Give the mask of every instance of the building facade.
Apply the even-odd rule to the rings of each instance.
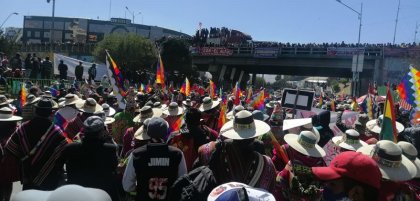
[[[22,41],[24,43],[50,43],[50,37],[52,37],[52,42],[59,43],[95,43],[101,41],[105,35],[115,33],[134,33],[143,36],[152,40],[156,40],[165,37],[190,37],[189,35],[176,31],[156,26],[151,26],[139,24],[132,24],[130,19],[113,18],[109,21],[78,18],[54,17],[54,23],[52,17],[40,16],[25,16],[24,19]],[[53,23],[55,27],[51,27]]]

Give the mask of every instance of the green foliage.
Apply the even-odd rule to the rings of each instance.
[[[156,63],[157,59],[157,51],[155,45],[148,39],[138,35],[131,33],[128,34],[115,34],[107,35],[103,40],[99,42],[94,51],[94,55],[98,61],[105,62],[106,55],[105,50],[108,50],[112,57],[122,70],[127,70],[128,68],[131,72],[145,68],[149,70],[151,66]]]
[[[266,86],[266,82],[264,78],[262,77],[258,77],[257,75],[254,86],[255,89],[260,89],[258,88],[264,87]]]
[[[18,44],[12,41],[10,41],[5,38],[0,36],[0,52],[2,52],[6,54],[9,58],[9,59],[14,56],[19,49],[19,48]]]
[[[332,90],[333,88],[334,93],[337,93],[341,90],[339,84],[338,83],[334,83],[336,84],[332,85]]]
[[[170,38],[163,42],[161,48],[162,46],[162,50],[161,54],[163,62],[165,66],[165,70],[169,72],[172,71],[178,71],[190,77],[193,73],[192,64],[192,57],[189,50],[188,44],[183,40]]]

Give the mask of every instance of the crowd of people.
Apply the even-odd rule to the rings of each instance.
[[[86,80],[67,87],[63,84],[43,88],[31,83],[26,83],[27,93],[13,100],[4,92],[0,96],[0,145],[1,150],[0,177],[0,200],[28,201],[39,200],[114,200],[278,200],[420,200],[420,165],[416,139],[420,132],[416,124],[402,117],[409,112],[395,104],[398,120],[396,124],[399,142],[380,139],[380,135],[384,119],[382,110],[377,110],[377,115],[367,116],[352,97],[329,95],[314,99],[313,106],[317,111],[308,116],[299,116],[292,109],[282,107],[280,94],[265,94],[263,104],[257,107],[250,102],[246,93],[239,95],[234,91],[224,91],[216,95],[205,90],[200,86],[194,85],[189,96],[176,90],[169,90],[159,84],[147,91],[129,87],[122,101],[108,83],[95,83]],[[11,197],[14,181],[22,184],[22,191]],[[349,111],[357,114],[351,122],[344,119]],[[50,92],[51,87],[58,88],[59,94]],[[254,94],[262,93],[263,89],[253,89]]]

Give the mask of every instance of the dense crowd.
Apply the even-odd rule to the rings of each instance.
[[[23,190],[12,197],[13,201],[58,200],[63,198],[74,200],[246,200],[418,200],[420,193],[420,164],[418,154],[420,129],[418,119],[409,119],[409,109],[395,104],[397,141],[384,140],[382,135],[387,116],[383,109],[384,105],[374,91],[367,98],[374,97],[375,113],[366,112],[366,101],[341,95],[323,94],[313,100],[311,111],[302,110],[296,111],[282,106],[280,93],[269,94],[263,89],[254,89],[247,92],[227,91],[215,94],[196,84],[191,87],[191,92],[187,97],[184,91],[170,90],[158,84],[146,90],[129,87],[123,97],[106,81],[94,83],[96,76],[92,74],[90,80],[78,81],[69,86],[57,82],[44,87],[28,82],[17,98],[11,100],[4,90],[0,96],[0,145],[1,150],[0,177],[0,200],[10,200],[13,182],[20,181]],[[247,95],[253,90],[254,99],[260,101],[259,105]],[[2,89],[8,82],[0,82]],[[2,71],[0,78],[5,79]]]

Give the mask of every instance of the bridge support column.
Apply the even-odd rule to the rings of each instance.
[[[252,77],[251,81],[252,79],[252,85],[255,85],[256,79],[256,73],[254,73],[253,72]]]
[[[383,79],[385,75],[384,76],[383,65],[383,61],[381,62],[382,59],[376,59],[374,65],[374,74],[373,78],[374,78],[373,80],[377,82],[377,84],[381,85],[383,83]]]

